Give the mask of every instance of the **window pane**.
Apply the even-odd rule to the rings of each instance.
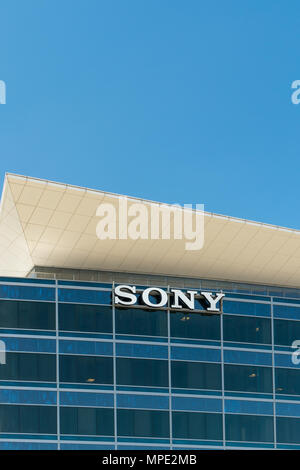
[[[281,394],[287,394],[300,395],[300,370],[295,369],[283,368],[275,368],[276,389],[276,393]]]
[[[298,320],[300,317],[300,308],[298,307],[283,305],[274,305],[273,309],[274,313],[274,318],[282,318],[293,319]]]
[[[300,321],[286,320],[282,320],[274,319],[274,343],[277,345],[285,345],[290,346],[294,340],[300,339]]]
[[[258,316],[271,316],[270,304],[257,303],[251,302],[246,302],[230,301],[224,300],[223,305],[223,309],[224,313],[240,314]]]
[[[60,355],[60,378],[61,382],[84,383],[84,382],[94,384],[113,384],[113,359],[109,357],[81,356],[69,355]]]
[[[5,299],[5,298],[12,299],[35,300],[40,300],[55,301],[55,288],[37,287],[30,286],[12,285],[3,285],[3,283],[0,287],[0,298]]]
[[[212,413],[173,412],[172,416],[173,428],[173,438],[194,439],[222,440],[222,414]]]
[[[60,288],[58,291],[58,298],[60,302],[70,302],[92,304],[111,304],[111,291],[103,291],[93,290],[77,289]]]
[[[115,313],[116,315],[116,334],[122,334],[142,335],[151,336],[167,336],[167,312],[163,311],[136,309],[130,308],[132,309],[116,309]]]
[[[135,410],[119,409],[117,413],[118,425],[118,435],[121,436],[153,437],[161,438],[165,438],[169,437],[169,411]]]
[[[171,337],[185,338],[206,339],[216,340],[220,340],[220,315],[207,315],[196,313],[171,312],[170,317]]]
[[[42,406],[20,405],[0,405],[0,432],[19,433],[33,433],[56,434],[56,407],[52,406]]]
[[[6,355],[6,364],[0,365],[0,380],[48,381],[52,382],[56,381],[56,360],[54,354],[23,353],[14,353],[8,352]]]
[[[59,330],[70,331],[99,332],[108,333],[112,333],[112,311],[110,307],[92,305],[64,304],[59,304]]]
[[[300,443],[300,418],[294,418],[280,417],[276,419],[277,433],[277,442],[282,443]]]
[[[32,329],[51,330],[55,329],[55,304],[47,302],[29,302],[0,300],[0,328],[15,328]]]
[[[89,435],[110,436],[114,435],[114,413],[112,408],[90,408],[84,407],[80,408],[68,407],[63,407],[60,409],[61,425],[61,434],[80,435]]]
[[[258,392],[265,393],[272,393],[272,371],[271,367],[249,366],[242,366],[225,364],[224,369],[225,389],[232,391]]]
[[[239,342],[258,343],[271,344],[271,322],[269,319],[257,317],[237,316],[225,315],[223,316],[224,338],[225,341],[234,341]]]
[[[134,359],[117,358],[117,383],[121,385],[151,386],[156,387],[168,387],[168,362],[163,360]]]
[[[214,364],[179,361],[172,361],[171,365],[172,375],[172,387],[179,388],[204,389],[218,390],[221,389],[221,366],[218,364]]]
[[[241,441],[264,442],[273,442],[273,417],[269,416],[240,415],[235,414],[227,414],[225,418],[226,428],[226,441]]]

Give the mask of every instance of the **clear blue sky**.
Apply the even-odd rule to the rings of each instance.
[[[7,171],[172,203],[204,203],[206,210],[300,229],[299,198],[300,154],[300,106],[291,104],[291,83],[300,77],[300,1],[290,0],[70,0],[0,0],[0,79],[7,83],[7,105],[0,105],[0,177]]]

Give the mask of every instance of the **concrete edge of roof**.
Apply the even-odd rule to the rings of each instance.
[[[80,191],[84,191],[94,193],[101,193],[101,194],[116,198],[125,197],[130,200],[135,201],[142,201],[149,204],[156,204],[161,205],[172,206],[172,203],[165,203],[142,198],[132,196],[128,196],[110,192],[80,186],[71,184],[62,183],[46,179],[21,175],[9,172],[5,172],[3,188],[1,199],[2,203],[2,197],[4,193],[6,178],[11,177],[17,179],[44,183],[61,187],[69,188]],[[255,226],[270,229],[276,231],[286,232],[297,235],[300,235],[300,229],[294,229],[272,224],[254,221],[246,219],[209,212],[204,211],[204,216],[237,223],[243,223],[247,225]],[[194,208],[193,211],[197,211]],[[1,209],[1,202],[0,207]]]

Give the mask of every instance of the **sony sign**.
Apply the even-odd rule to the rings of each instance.
[[[214,294],[211,292],[187,290],[186,293],[178,289],[170,289],[170,293],[160,288],[154,287],[150,287],[137,294],[136,287],[127,285],[117,285],[114,290],[114,303],[123,306],[131,306],[136,304],[139,302],[150,307],[160,308],[167,307],[174,309],[183,309],[196,310],[195,303],[196,298],[201,298],[203,301],[203,310],[213,313],[217,313],[220,312],[220,300],[226,295],[222,293],[218,293]],[[170,304],[168,305],[169,296],[170,298]]]

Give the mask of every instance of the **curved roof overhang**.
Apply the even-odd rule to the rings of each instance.
[[[109,203],[116,206],[124,196],[33,178],[6,173],[0,208],[0,275],[25,277],[34,266],[133,272],[138,273],[171,275],[296,287],[300,287],[300,231],[204,212],[204,247],[197,251],[185,250],[185,240],[118,240],[101,240],[97,237],[96,228],[100,218],[95,214],[100,203]],[[152,203],[153,202],[129,197],[130,202]]]

